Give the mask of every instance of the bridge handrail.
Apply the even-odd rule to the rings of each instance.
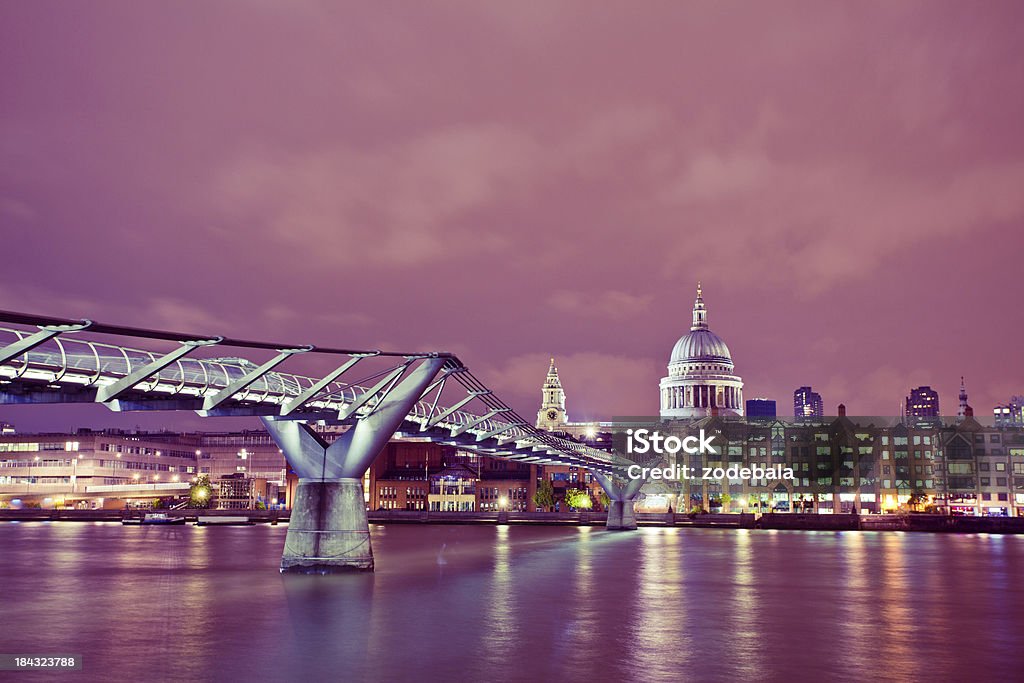
[[[110,384],[157,360],[160,353],[78,338],[57,336],[0,365],[0,380],[34,380],[51,384],[61,382],[96,388]],[[622,466],[626,461],[609,453],[538,430],[527,423],[493,395],[469,372],[455,377],[469,391],[479,391],[484,404],[501,410],[508,420],[494,416],[481,420],[482,416],[467,410],[456,410],[434,425],[435,430],[466,428],[466,433],[477,436],[501,430],[499,437],[503,442],[527,442],[556,452],[567,458],[593,461],[613,466]],[[135,388],[145,393],[202,398],[226,387],[258,366],[245,358],[180,358],[138,384]],[[314,386],[320,380],[299,374],[269,371],[232,397],[234,401],[281,405]],[[341,412],[371,389],[359,384],[336,381],[325,386],[316,398],[305,404],[304,410]],[[439,408],[422,399],[413,408],[407,418],[422,427]],[[0,349],[26,338],[29,333],[16,328],[0,327]],[[122,334],[141,332],[133,328],[99,326],[89,328],[91,332]],[[423,358],[425,354],[399,354],[370,351],[331,351],[341,353]],[[147,337],[172,341],[195,340],[195,336],[161,333]],[[465,369],[453,354],[430,354],[436,357],[450,358],[452,364]],[[281,346],[242,342],[246,348],[281,348]],[[371,411],[375,405],[373,397],[360,408],[361,415]],[[30,318],[52,322],[56,319]]]

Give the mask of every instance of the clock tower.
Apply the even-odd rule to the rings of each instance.
[[[538,414],[536,427],[549,431],[561,429],[568,421],[565,409],[565,397],[555,364],[554,358],[552,357],[546,379],[542,389],[542,404]]]

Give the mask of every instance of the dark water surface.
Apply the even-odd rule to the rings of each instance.
[[[281,576],[277,570],[286,527],[198,528],[42,523],[0,523],[0,653],[72,653],[84,655],[84,672],[47,675],[0,672],[3,680],[435,681],[591,681],[918,680],[941,681],[1020,680],[1024,675],[1024,538],[1011,536],[910,534],[890,532],[784,532],[696,529],[642,529],[636,532],[609,532],[597,528],[391,525],[371,527],[378,570],[374,574],[324,577]]]

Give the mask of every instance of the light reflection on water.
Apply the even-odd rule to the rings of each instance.
[[[1024,590],[1020,583],[1024,538],[989,535],[943,535],[878,532],[780,532],[654,528],[612,533],[599,528],[394,525],[372,527],[377,573],[328,577],[282,576],[276,572],[286,527],[197,528],[61,523],[0,523],[0,652],[85,654],[86,672],[76,680],[142,679],[235,680],[645,680],[972,680],[1017,678]],[[48,680],[31,673],[18,680]]]

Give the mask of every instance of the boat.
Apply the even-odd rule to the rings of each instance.
[[[185,519],[181,517],[172,517],[164,513],[146,513],[142,518],[127,518],[122,520],[122,525],[181,525],[185,524]]]
[[[211,515],[207,516],[197,516],[196,526],[237,526],[252,525],[255,523],[246,516],[216,516]]]

